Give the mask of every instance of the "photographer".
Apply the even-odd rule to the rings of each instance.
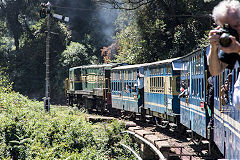
[[[234,69],[234,66],[239,65],[240,59],[240,44],[237,40],[239,39],[240,31],[240,3],[236,0],[226,0],[221,2],[216,6],[214,7],[212,15],[215,22],[219,25],[215,30],[211,30],[209,33],[210,51],[208,57],[209,68],[211,75],[215,76],[216,75],[220,74],[226,67],[230,69]],[[230,26],[232,31],[234,29],[237,33],[237,35],[231,35],[231,33],[229,37],[231,42],[227,47],[223,47],[219,42],[221,34],[221,28],[223,28],[226,24]],[[240,83],[240,79],[238,76],[238,79],[234,86],[235,87],[234,92],[233,99],[236,106],[240,106],[240,100],[239,95],[240,93],[235,93],[239,91]]]

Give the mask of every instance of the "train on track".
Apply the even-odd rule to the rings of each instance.
[[[232,104],[232,96],[234,88],[234,84],[238,77],[239,69],[230,70],[226,69],[218,76],[210,76],[208,69],[206,57],[209,51],[209,47],[205,47],[181,57],[149,63],[130,65],[117,63],[113,63],[98,65],[88,65],[71,68],[69,70],[69,76],[65,82],[65,89],[68,105],[73,106],[82,107],[83,106],[90,111],[109,112],[127,117],[135,120],[150,121],[163,128],[168,128],[173,132],[178,130],[185,131],[195,143],[209,143],[209,152],[211,149],[211,145],[214,144],[222,154],[224,158],[231,159],[240,159],[240,111]]]

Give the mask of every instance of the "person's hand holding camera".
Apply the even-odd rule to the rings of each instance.
[[[226,53],[236,53],[240,54],[240,44],[236,39],[235,37],[230,35],[229,38],[230,38],[232,42],[231,42],[230,46],[226,47],[224,47],[220,45],[219,48],[220,49],[224,51]]]
[[[219,26],[215,29],[210,31],[209,34],[208,39],[210,44],[212,48],[217,49],[219,45],[219,43],[220,33],[219,35],[220,31],[218,29],[221,27]]]

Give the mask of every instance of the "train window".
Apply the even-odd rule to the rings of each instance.
[[[133,80],[133,72],[132,70],[130,74],[131,80]]]
[[[123,82],[122,79],[119,83],[119,91],[122,91]]]
[[[152,92],[152,77],[150,77],[150,92]]]
[[[160,77],[160,83],[159,81],[160,84],[159,85],[161,91],[162,85],[162,77]]]
[[[153,78],[155,79],[155,89],[154,87],[156,93],[157,91],[157,77]]]
[[[198,66],[197,60],[198,61],[197,57],[198,59],[197,54],[194,58],[194,62],[195,70],[195,75],[197,74]],[[197,83],[197,81],[195,82]],[[197,85],[198,84],[196,84],[196,85]]]
[[[198,64],[199,67],[198,74],[201,74],[201,69],[202,71],[201,66],[201,55],[199,55]]]
[[[193,82],[193,90],[192,95],[195,96],[196,96],[196,79],[194,79]]]
[[[164,93],[164,85],[165,81],[164,83],[164,77],[162,77],[162,89]]]
[[[163,86],[160,87],[164,88],[164,81],[163,77],[161,77],[161,81],[162,81],[161,85]]]
[[[153,77],[153,92],[155,92],[155,77]]]
[[[154,92],[154,77],[152,77],[152,92]]]
[[[191,91],[192,95],[193,97],[195,93],[194,89],[195,91],[195,79],[193,79],[192,82],[192,93]]]
[[[219,85],[219,81],[218,80],[219,76],[216,76],[216,96],[218,99],[218,93]]]
[[[200,63],[199,61],[200,65],[200,74],[203,74],[203,68],[202,57],[200,56],[199,60],[200,58]]]
[[[195,61],[195,65],[194,63],[195,69],[195,75],[199,74],[198,73],[198,56],[196,54]]]
[[[155,86],[156,92],[158,92],[159,82],[159,77],[154,78],[156,79],[156,83]]]
[[[171,64],[169,64],[167,68],[168,68],[168,74],[171,74]]]
[[[195,57],[193,57],[193,75],[197,74],[196,73],[196,64]]]
[[[191,67],[192,73],[193,75],[194,71],[193,58],[192,56],[191,66],[193,67]]]
[[[200,56],[198,56],[197,61],[197,74],[200,74]]]
[[[195,61],[195,73],[197,76],[198,72],[198,67],[199,69],[198,62],[198,56],[196,54]],[[197,83],[197,85],[198,85],[198,84]]]
[[[197,85],[196,83],[197,89],[197,97],[199,98],[200,95],[198,94],[200,93],[199,88],[200,82],[199,81],[199,77],[197,80]]]
[[[180,77],[178,75],[176,78],[176,91],[179,92],[180,90]]]
[[[170,87],[171,89],[172,87],[172,77],[169,77]]]
[[[157,92],[160,90],[158,89],[159,83],[159,77],[156,77],[156,89],[155,87],[156,91]]]
[[[204,99],[204,94],[205,90],[204,89],[204,84],[203,86],[204,82],[203,84],[204,80],[205,79],[201,78],[201,99]]]
[[[158,92],[161,92],[161,77],[158,77]]]
[[[195,59],[196,63],[195,62],[196,69],[196,74],[198,74],[199,65],[198,64],[198,54],[196,57],[196,61]]]
[[[195,79],[195,86],[194,90],[195,88],[194,93],[195,93],[194,96],[197,97],[198,91],[197,90],[198,88],[197,79]]]
[[[150,91],[153,92],[154,92],[154,77],[151,77],[151,78]]]
[[[199,86],[198,79],[195,79],[195,96],[198,97],[199,96],[198,87]]]
[[[159,93],[160,91],[160,77],[158,77],[157,89]]]
[[[154,77],[154,92],[157,92],[157,77]]]
[[[111,87],[112,91],[115,91],[115,82],[112,81],[111,83]]]
[[[120,72],[117,72],[117,91],[120,91]]]
[[[112,91],[114,91],[114,86],[115,82],[111,81],[111,86],[110,86]]]
[[[125,71],[124,80],[128,80],[128,71]]]
[[[155,92],[156,86],[156,77],[153,77],[153,92]]]
[[[116,78],[117,80],[116,76],[116,72],[114,72],[114,78],[115,90],[114,88],[115,92],[117,89],[117,85]]]

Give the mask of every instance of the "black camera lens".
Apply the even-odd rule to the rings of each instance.
[[[224,33],[220,36],[219,41],[220,45],[223,47],[229,47],[231,45],[232,41],[229,36],[231,36],[227,33]]]

